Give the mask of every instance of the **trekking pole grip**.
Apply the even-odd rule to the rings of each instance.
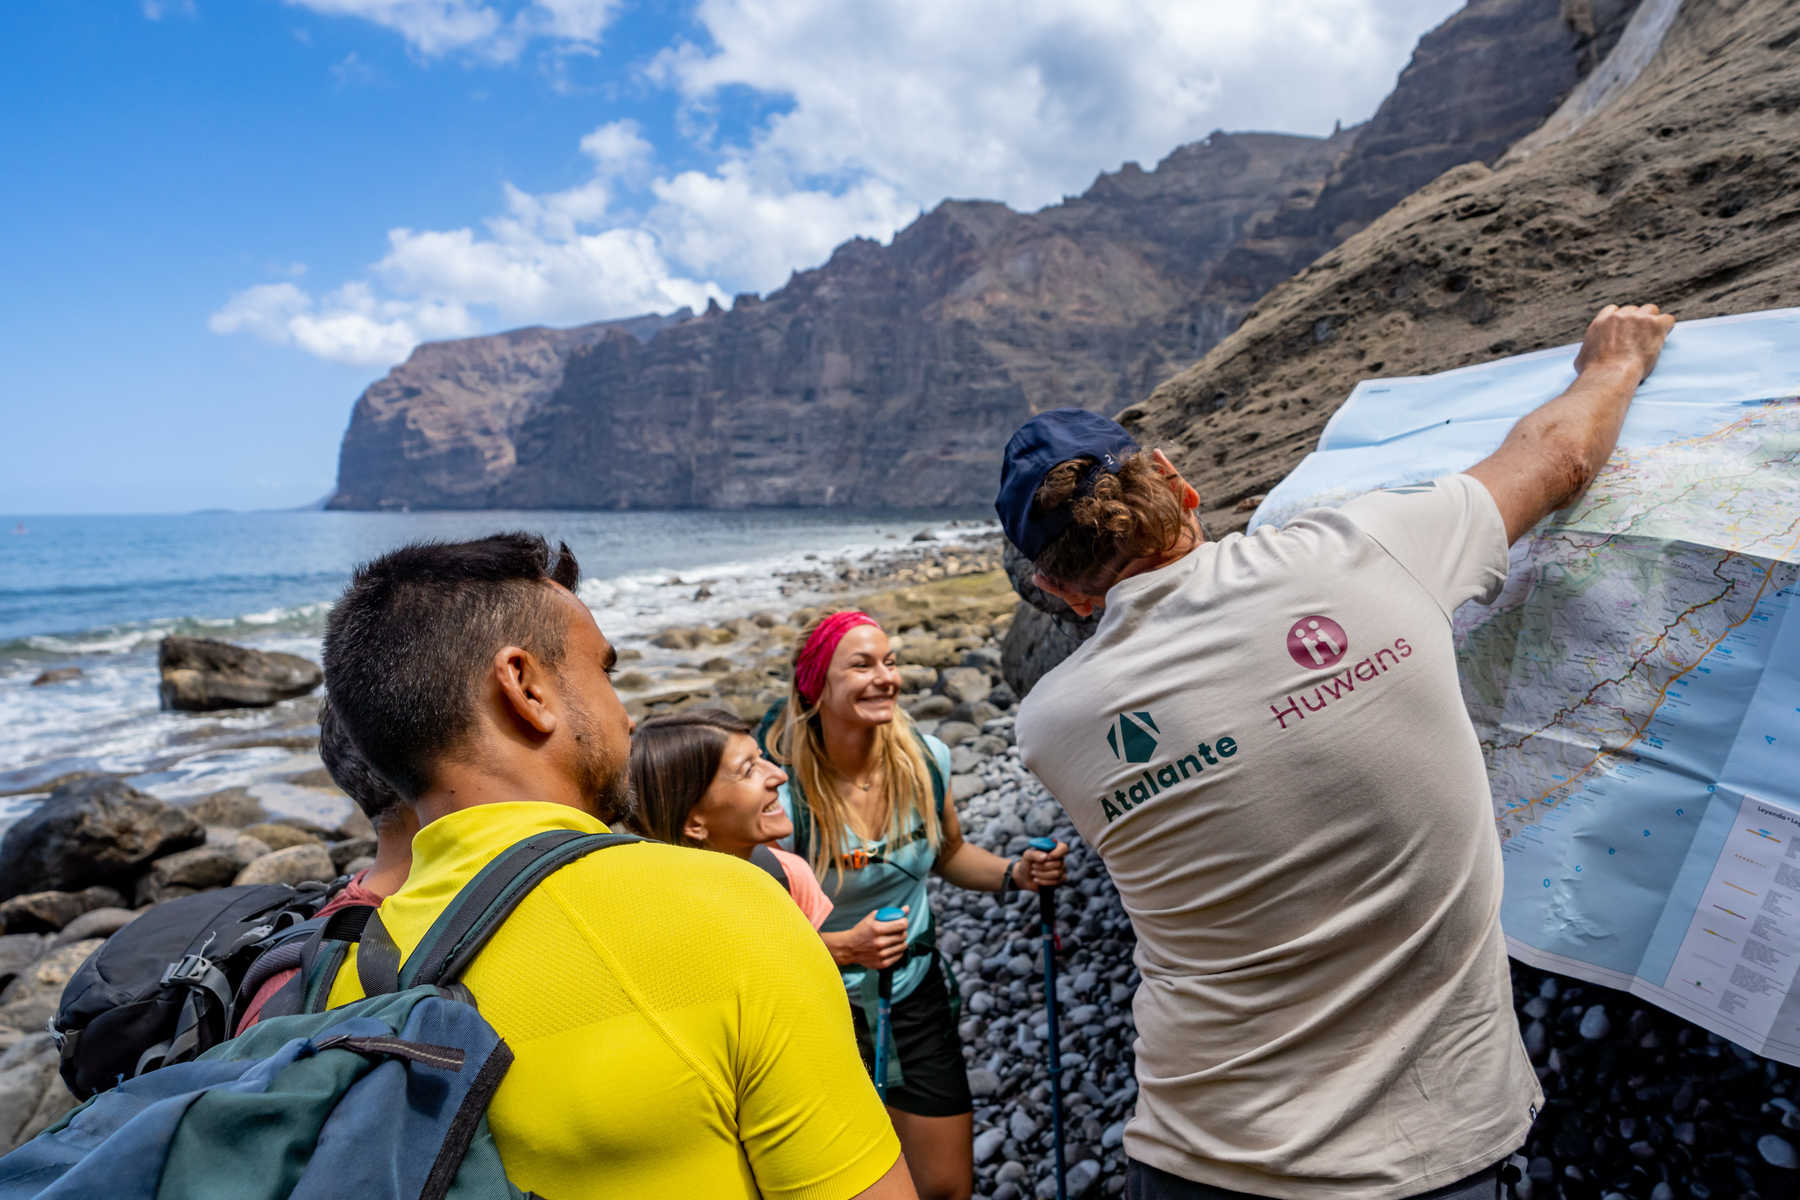
[[[878,973],[878,993],[881,999],[886,1000],[891,996],[893,966],[881,968]],[[907,915],[903,909],[896,907],[884,907],[876,911],[875,916],[878,921],[885,922],[904,920]]]
[[[1040,886],[1036,891],[1041,918],[1047,930],[1054,927],[1055,886]],[[1054,839],[1046,837],[1031,838],[1028,844],[1030,848],[1048,853],[1055,850],[1057,844]]]

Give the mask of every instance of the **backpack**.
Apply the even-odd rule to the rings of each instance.
[[[750,862],[772,876],[784,891],[790,891],[790,882],[786,869],[766,845],[758,844],[751,849]]]
[[[0,1200],[279,1200],[327,1200],[350,1195],[362,1200],[523,1200],[525,1194],[507,1181],[485,1113],[511,1062],[512,1054],[457,980],[533,885],[568,863],[598,849],[638,840],[628,835],[555,830],[531,836],[496,857],[451,900],[404,963],[374,908],[346,909],[320,925],[316,942],[361,941],[357,965],[367,996],[335,1010],[265,1018],[240,1037],[218,1044],[195,1058],[131,1078],[86,1103],[0,1161]],[[328,955],[314,956],[306,990],[309,1000],[329,991]]]
[[[59,1043],[61,1077],[79,1100],[158,1067],[188,1060],[230,1037],[235,1023],[242,977],[268,940],[311,917],[347,880],[332,883],[241,885],[185,896],[155,905],[107,939],[70,977],[50,1026]]]

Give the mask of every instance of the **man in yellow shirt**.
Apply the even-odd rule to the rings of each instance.
[[[828,954],[800,912],[767,874],[736,858],[646,842],[608,848],[563,866],[526,896],[462,976],[484,1014],[516,1056],[488,1112],[495,1143],[514,1184],[558,1200],[595,1196],[685,1200],[765,1196],[807,1200],[914,1200],[895,1136],[855,1049],[847,1000]],[[324,660],[332,706],[366,757],[416,809],[420,823],[408,881],[378,909],[404,960],[455,893],[507,846],[547,829],[603,832],[632,805],[626,770],[631,724],[607,678],[617,656],[573,591],[578,569],[569,551],[522,533],[467,542],[408,545],[361,567],[329,618]],[[354,958],[340,971],[330,994],[334,1007],[362,996]]]

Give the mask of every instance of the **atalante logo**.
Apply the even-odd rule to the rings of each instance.
[[[1301,618],[1290,630],[1287,639],[1287,648],[1294,661],[1303,668],[1331,667],[1343,659],[1349,648],[1347,635],[1341,625],[1328,617],[1313,615]]]
[[[1109,795],[1102,794],[1099,803],[1109,823],[1168,789],[1199,775],[1208,767],[1218,767],[1222,760],[1236,756],[1239,748],[1234,738],[1222,735],[1211,742],[1196,742],[1192,751],[1147,767]],[[1151,714],[1145,711],[1131,711],[1117,715],[1108,728],[1107,741],[1114,757],[1124,763],[1149,764],[1156,753],[1162,734]]]
[[[1159,731],[1151,714],[1144,711],[1119,714],[1108,729],[1107,740],[1114,757],[1130,763],[1144,763],[1150,760],[1156,749]]]

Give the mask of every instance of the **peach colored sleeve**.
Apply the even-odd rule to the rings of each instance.
[[[833,909],[832,902],[825,894],[809,864],[800,856],[777,847],[768,847],[777,858],[787,875],[790,894],[798,906],[817,931]]]

